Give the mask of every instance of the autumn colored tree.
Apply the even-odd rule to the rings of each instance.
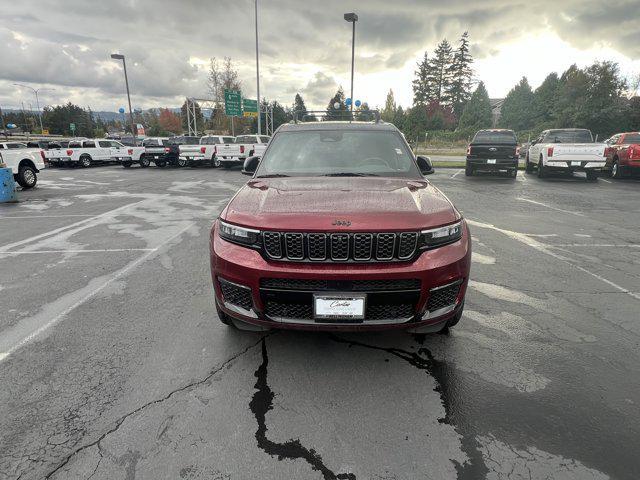
[[[182,132],[182,128],[181,119],[179,115],[166,108],[161,108],[159,116],[159,124],[162,130],[169,133],[177,134]]]

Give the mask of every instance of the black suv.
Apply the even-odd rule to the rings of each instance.
[[[516,178],[518,166],[517,139],[513,130],[500,129],[479,130],[469,145],[467,150],[465,176],[472,176],[475,171],[506,172],[513,178]]]

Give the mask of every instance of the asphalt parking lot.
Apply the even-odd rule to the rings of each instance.
[[[246,178],[237,171],[206,169],[113,168],[55,169],[42,172],[38,188],[20,193],[21,203],[0,208],[0,479],[80,478],[281,479],[639,479],[640,385],[637,374],[640,363],[640,180],[586,182],[584,177],[541,179],[519,172],[517,180],[488,176],[465,177],[460,169],[439,169],[431,178],[469,219],[474,241],[472,276],[463,321],[447,335],[268,333],[237,332],[216,319],[208,262],[208,230],[214,218]]]

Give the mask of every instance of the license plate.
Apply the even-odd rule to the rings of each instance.
[[[487,162],[487,164],[496,164],[496,159],[488,159]]]
[[[572,161],[571,164],[571,166],[581,166],[581,162],[579,161]]]
[[[314,295],[314,317],[317,319],[364,319],[365,305],[366,295],[337,294],[332,295]]]

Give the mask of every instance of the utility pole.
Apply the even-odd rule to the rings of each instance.
[[[358,15],[355,13],[345,13],[344,16],[344,20],[352,23],[352,51],[351,74],[351,100],[350,109],[351,115],[353,112],[353,106],[355,101],[354,96],[354,74],[355,52],[355,25],[358,20]]]
[[[39,118],[40,132],[42,135],[43,130],[42,115],[39,104],[39,98],[38,93],[39,91],[48,90],[55,90],[51,88],[40,88],[36,89],[28,85],[26,85],[18,83],[14,83],[15,86],[17,86],[30,89],[34,92],[36,100],[38,114]]]
[[[137,144],[137,136],[135,127],[134,122],[132,109],[131,104],[129,87],[128,80],[126,65],[125,56],[120,54],[111,54],[111,59],[122,60],[123,64],[124,74],[128,101],[129,113],[131,125],[131,129],[134,143]]]
[[[258,33],[258,0],[254,0],[255,10],[255,32],[256,54],[256,69],[257,93],[258,115],[258,135],[261,135],[261,101],[260,94],[259,61],[259,56]]]

